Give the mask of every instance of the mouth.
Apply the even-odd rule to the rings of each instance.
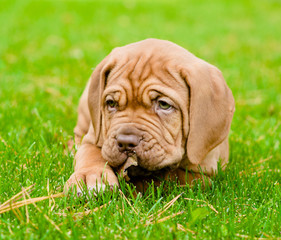
[[[139,177],[149,177],[153,176],[154,177],[160,174],[161,175],[167,171],[171,170],[170,169],[169,167],[161,168],[163,169],[150,170],[139,165],[139,158],[135,152],[132,151],[128,153],[128,157],[126,160],[122,165],[117,168],[116,167],[116,172],[127,181]]]

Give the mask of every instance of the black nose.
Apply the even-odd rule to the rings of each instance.
[[[130,134],[131,135],[123,134],[119,134],[117,137],[117,143],[119,151],[123,152],[124,151],[133,151],[135,147],[137,147],[139,143],[140,140],[138,136]]]

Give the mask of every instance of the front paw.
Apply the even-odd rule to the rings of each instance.
[[[119,185],[117,177],[113,171],[108,169],[98,169],[98,168],[93,170],[83,169],[77,171],[72,174],[66,183],[64,189],[65,194],[71,190],[77,191],[76,192],[78,196],[80,196],[84,193],[86,188],[90,195],[91,194],[95,195],[99,192],[104,190],[108,185],[110,189],[112,189],[117,188]]]

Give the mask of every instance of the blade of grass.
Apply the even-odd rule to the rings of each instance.
[[[2,204],[0,206],[0,210],[8,205],[13,201],[15,201],[21,198],[23,193],[23,191],[22,191],[18,193],[8,200]],[[36,185],[34,184],[26,188],[26,191],[31,192],[33,187]]]
[[[95,208],[91,210],[87,210],[82,212],[78,212],[73,214],[73,217],[82,217],[86,216],[103,208],[111,203],[111,201],[105,204]],[[65,213],[58,213],[59,217],[60,216],[66,217],[68,215]]]
[[[184,232],[189,232],[193,234],[197,234],[195,232],[189,229],[178,223],[177,225],[177,229]]]
[[[168,220],[184,213],[184,211],[180,211],[182,212],[178,212],[162,218],[155,221],[155,223],[160,223]],[[144,226],[146,226],[150,225],[154,223],[153,221],[149,221],[145,223]]]
[[[26,222],[28,225],[29,221],[29,214],[28,210],[27,205],[25,205],[26,217]],[[26,194],[27,193],[23,192],[23,196],[25,201],[26,201]]]
[[[127,202],[132,209],[135,213],[137,215],[138,215],[137,211],[136,211],[129,201],[121,190],[119,188],[119,191],[123,197]]]
[[[207,202],[203,200],[195,199],[187,198],[183,198],[190,201],[202,202],[206,204],[207,204],[208,207],[216,213],[218,214],[219,213],[212,205]]]
[[[60,228],[58,228],[60,227],[56,225],[56,223],[45,214],[42,211],[35,203],[34,201],[32,202],[31,202],[38,212],[40,212],[49,223],[54,226],[54,228],[62,234],[66,235],[69,239],[71,237],[67,234],[62,232]],[[24,188],[22,186],[23,191],[31,201],[32,199],[31,200],[30,195],[26,192]],[[60,193],[58,194],[55,195],[62,196],[63,196],[63,193]]]
[[[0,214],[4,213],[13,209],[19,208],[26,205],[33,204],[37,202],[38,202],[51,198],[55,198],[64,196],[64,194],[63,193],[60,193],[56,194],[48,196],[34,198],[30,198],[29,196],[29,199],[20,201],[13,203],[8,206],[5,205],[4,207],[0,208]],[[26,192],[28,195],[28,196],[30,195]]]
[[[178,199],[182,194],[183,193],[181,193],[164,206],[162,209],[158,210],[157,214],[156,212],[157,216],[158,217],[159,217],[171,207]],[[149,216],[148,217],[148,221],[152,221],[150,220],[156,215],[152,214]]]

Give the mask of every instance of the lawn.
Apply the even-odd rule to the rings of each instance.
[[[0,203],[0,239],[187,239],[236,239],[281,238],[281,143],[281,2],[277,0],[198,1],[194,0],[154,1],[129,0],[95,1],[46,1],[26,0],[10,1],[2,0],[0,10]],[[174,183],[166,183],[158,188],[153,186],[143,195],[133,196],[131,185],[121,182],[121,191],[107,191],[94,198],[84,196],[78,199],[71,195],[66,197],[60,194],[66,181],[73,171],[73,156],[66,149],[66,143],[73,135],[72,131],[77,117],[76,110],[81,93],[94,67],[115,47],[144,39],[149,37],[167,39],[185,47],[196,55],[220,68],[236,100],[236,109],[230,134],[230,163],[225,172],[220,171],[213,180],[211,188],[203,189],[200,183],[192,188],[178,186]],[[12,202],[3,203],[21,192]]]

